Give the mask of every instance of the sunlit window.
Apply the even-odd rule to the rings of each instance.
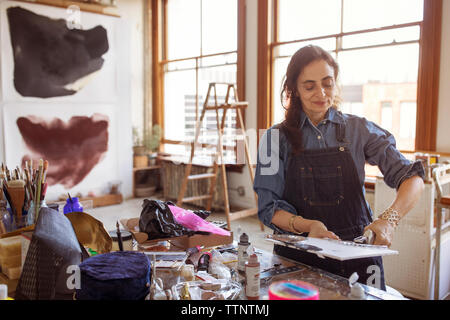
[[[278,13],[278,41],[272,45],[273,63],[273,120],[276,124],[284,119],[285,111],[281,106],[280,93],[284,75],[291,56],[300,48],[309,44],[318,45],[327,50],[336,58],[340,66],[340,77],[338,81],[343,101],[341,111],[364,117],[376,123],[392,133],[397,141],[397,147],[402,150],[414,150],[415,144],[417,84],[419,64],[419,45],[424,4],[424,0],[328,0],[307,1],[299,0],[273,0]]]
[[[237,63],[237,28],[238,0],[167,0],[166,12],[167,22],[167,29],[164,38],[167,43],[166,61],[163,62],[164,84],[164,133],[165,139],[175,142],[190,142],[194,140],[195,134],[195,125],[200,116],[207,93],[208,87],[210,82],[229,83],[236,83]],[[216,144],[217,138],[215,112],[206,114],[199,140],[200,143]],[[227,111],[225,135],[230,135],[233,129],[231,124],[235,123],[236,115],[234,111]],[[174,154],[182,154],[186,152],[186,146],[174,144],[166,144],[165,151]],[[219,103],[223,103],[226,92],[222,87],[218,87],[217,97]],[[201,150],[207,156],[215,151],[204,148]],[[225,157],[232,158],[232,152],[225,152]],[[225,144],[230,140],[225,137]],[[210,102],[215,102],[213,97]]]

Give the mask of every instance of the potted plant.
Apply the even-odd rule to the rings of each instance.
[[[148,165],[148,158],[145,145],[144,144],[144,140],[139,131],[137,127],[133,127],[133,164],[134,168],[138,168],[147,167]]]
[[[159,149],[161,136],[161,128],[158,124],[154,124],[150,132],[147,131],[144,136],[144,145],[147,151],[148,156],[150,165],[155,165],[156,163],[157,153]]]

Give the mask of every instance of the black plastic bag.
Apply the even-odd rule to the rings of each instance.
[[[168,205],[175,205],[171,202],[165,202],[158,200],[152,200],[144,199],[143,205],[143,209],[140,216],[139,225],[140,232],[144,232],[148,234],[148,239],[150,240],[154,239],[167,238],[187,235],[190,236],[196,234],[210,234],[207,232],[191,230],[176,222],[174,217]]]
[[[205,220],[206,220],[206,219],[211,213],[210,211],[202,210],[196,210],[192,212],[201,218]]]

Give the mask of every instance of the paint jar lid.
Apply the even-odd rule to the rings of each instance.
[[[271,284],[268,291],[269,296],[269,300],[319,300],[319,292],[318,288],[313,285],[309,283],[298,280],[281,280]]]
[[[240,243],[241,243],[245,244],[249,242],[249,238],[247,234],[246,233],[242,233],[242,235],[240,237]]]
[[[132,238],[132,234],[130,232],[126,231],[120,231],[121,235],[123,241],[131,240]],[[109,231],[109,234],[113,241],[118,241],[117,231],[115,230],[111,230],[113,231]]]

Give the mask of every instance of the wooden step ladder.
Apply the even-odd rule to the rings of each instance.
[[[191,150],[189,162],[186,166],[184,177],[177,201],[177,206],[181,206],[183,203],[187,203],[199,200],[207,200],[205,208],[209,212],[211,209],[214,193],[216,186],[217,173],[221,170],[225,211],[227,222],[227,226],[231,231],[231,221],[257,214],[257,196],[254,192],[255,202],[255,207],[235,212],[230,212],[226,173],[223,152],[223,134],[226,116],[226,111],[235,109],[241,129],[245,132],[244,124],[241,110],[248,108],[248,102],[239,102],[237,92],[234,84],[226,83],[211,83],[210,82],[200,118],[196,121],[195,138],[191,145]],[[212,165],[213,169],[213,173],[208,173],[191,175],[192,164],[200,132],[206,111],[215,111],[216,117],[218,135],[217,148]],[[198,180],[200,179],[211,179],[208,194],[184,198],[189,181]],[[254,174],[252,168],[252,163],[250,157],[248,144],[244,134],[244,145],[247,165],[253,186]],[[218,104],[216,84],[227,85],[225,100],[224,104]],[[210,105],[209,101],[211,97],[212,91],[214,91],[214,105]],[[233,90],[234,98],[234,102],[229,103],[231,90]],[[219,110],[223,110],[222,119],[219,119]],[[260,222],[261,231],[264,231],[264,225]]]

